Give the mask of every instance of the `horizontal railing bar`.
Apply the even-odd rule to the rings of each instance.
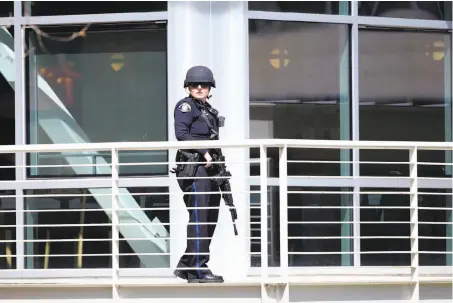
[[[451,254],[451,252],[433,251],[391,251],[384,250],[380,251],[361,251],[360,254],[365,254],[369,255],[378,254],[409,254],[413,253],[442,255],[445,254]],[[341,251],[310,251],[306,252],[289,252],[288,255],[315,255],[313,254],[322,255],[347,255],[353,254],[353,252]],[[91,257],[112,257],[112,253],[107,253],[103,254],[53,254],[52,256],[53,258],[64,257],[74,257],[78,256]],[[172,253],[119,253],[119,256],[167,256]],[[46,254],[18,255],[14,254],[6,255],[0,254],[0,257],[46,257]],[[210,253],[187,253],[187,255],[207,255]],[[249,253],[248,256],[259,256],[261,253]],[[241,252],[231,251],[231,254],[238,254]]]
[[[352,161],[328,160],[288,160],[287,163],[298,163],[329,164],[329,163],[336,164],[355,164],[353,163],[362,164],[389,164],[387,165],[394,164],[402,164],[407,165],[412,163],[408,161],[359,161],[361,160],[356,161]],[[413,163],[420,165],[430,165],[449,166],[453,166],[453,164],[452,163],[442,162],[420,162],[418,161]]]
[[[315,164],[355,164],[353,163],[362,164],[385,165],[407,165],[411,164],[410,162],[384,161],[345,161],[323,160],[288,160],[287,164],[304,164],[308,163]],[[31,164],[23,165],[4,165],[0,166],[0,169],[9,169],[17,167],[24,168],[59,168],[82,167],[111,167],[112,163],[105,163],[101,164],[93,162],[94,163],[80,164],[43,164],[29,165]],[[164,161],[160,161],[156,162],[121,162],[117,165],[121,167],[144,166],[160,166],[184,164],[204,164],[207,162],[186,162]],[[417,165],[448,166],[453,166],[453,163],[443,162],[413,162]],[[253,164],[258,162],[250,160],[245,160],[240,162],[234,161],[223,162],[219,161],[215,163],[224,164],[226,163],[230,165],[241,164]],[[81,157],[87,157],[82,154]]]
[[[332,195],[347,194],[349,195],[354,193],[363,194],[397,195],[408,195],[412,193],[409,191],[392,191],[362,190],[354,192],[354,191],[314,190],[293,190],[289,189],[287,194],[319,194]],[[98,194],[88,194],[78,193],[74,194],[66,193],[60,194],[38,194],[12,195],[0,195],[0,198],[12,198],[16,197],[33,198],[70,197],[82,197],[105,196],[110,196],[112,193]],[[116,196],[128,195],[133,196],[161,196],[179,194],[179,192],[136,192],[132,193],[120,193]],[[453,192],[432,192],[419,190],[415,193],[426,196],[449,196],[453,195]],[[261,194],[259,190],[234,190],[230,191],[225,191],[224,193],[259,194]],[[79,187],[67,188],[69,190],[87,190],[93,188],[106,188],[103,186],[89,186],[85,187]],[[217,191],[200,191],[195,194],[211,194],[218,193]],[[54,188],[43,188],[39,190],[57,190],[66,189],[66,188],[56,187]],[[89,182],[89,180],[72,180],[73,182]],[[62,182],[63,180],[54,180],[57,183]],[[188,196],[196,193],[187,193]],[[71,180],[64,180],[65,182],[70,182]],[[150,188],[157,187],[149,185]],[[153,178],[150,178],[149,181],[153,181]],[[289,188],[293,187],[297,186],[290,186]],[[33,187],[29,188],[33,190]]]
[[[79,227],[84,226],[88,227],[93,226],[112,226],[112,223],[93,223],[91,224],[40,224],[8,225],[4,224],[0,225],[0,227],[4,228],[11,227],[45,227]],[[311,224],[352,224],[354,221],[288,221],[288,224],[304,224],[302,225]],[[176,225],[179,223],[166,223],[160,222],[158,223],[120,223],[116,226],[157,226],[161,225],[163,226]],[[356,221],[362,224],[411,224],[411,221]],[[419,224],[428,225],[448,225],[453,224],[453,222],[445,221],[441,222],[423,221],[418,221]],[[217,224],[217,222],[206,222],[192,223],[190,222],[185,224],[194,225],[208,225]],[[260,224],[260,222],[249,221],[245,221],[245,223],[254,224]]]
[[[202,287],[221,287],[225,288],[238,287],[258,287],[263,284],[270,285],[358,285],[395,284],[399,284],[411,285],[417,283],[425,284],[428,283],[451,283],[451,278],[443,277],[425,277],[415,280],[409,276],[371,277],[363,277],[351,276],[346,280],[342,277],[293,277],[286,279],[277,278],[273,279],[264,279],[256,277],[247,277],[221,284],[206,284]],[[28,288],[39,287],[86,287],[88,284],[91,287],[120,287],[124,286],[133,287],[144,287],[173,288],[190,287],[199,286],[180,281],[165,279],[159,276],[153,277],[141,277],[139,278],[135,277],[119,277],[114,280],[108,277],[96,278],[91,277],[77,280],[72,278],[18,279],[10,279],[0,280],[0,288],[5,288],[24,287]],[[370,303],[377,303],[377,301],[370,301]]]
[[[25,165],[0,165],[0,169],[25,168],[60,168],[83,167],[90,167],[94,168],[99,167],[111,167],[112,163],[95,163],[96,161],[91,162],[93,163],[79,164],[39,164],[33,165],[29,164]],[[300,164],[304,163],[319,164],[351,164],[358,163],[356,164],[395,165],[395,164],[402,165],[408,165],[412,162],[383,161],[345,161],[323,160],[288,160],[287,164]],[[186,162],[164,161],[159,161],[157,162],[119,162],[118,166],[130,167],[133,166],[162,166],[184,164],[203,164],[207,163],[203,161],[197,162]],[[448,166],[453,166],[453,163],[443,162],[413,162],[417,165]],[[259,162],[251,160],[244,160],[240,162],[236,161],[230,161],[226,162],[218,161],[215,163],[222,164],[234,165],[237,164],[254,164]],[[83,153],[80,157],[87,157]]]
[[[81,239],[74,238],[70,239],[38,239],[18,241],[14,240],[2,240],[2,243],[45,243],[60,242],[58,243],[65,242],[82,242],[86,243],[93,242],[108,242],[113,241],[109,238],[89,239]],[[149,238],[125,238],[117,240],[121,242],[132,241],[149,241]],[[261,240],[261,237],[241,237],[241,239],[257,240]],[[159,240],[164,240],[181,239],[176,237],[160,237]],[[208,239],[212,239],[212,237],[198,237],[200,238],[193,237],[189,237],[186,239],[202,239],[206,240]]]
[[[323,237],[315,236],[296,236],[292,237],[288,237],[289,240],[300,240],[304,239],[313,240],[320,240],[343,239],[352,239],[356,238],[363,239],[410,239],[415,237],[407,236],[360,236],[356,237],[352,236],[321,236]],[[56,242],[93,242],[104,241],[106,242],[113,241],[109,238],[99,238],[79,239],[75,238],[57,239],[26,239],[21,241],[15,240],[2,240],[2,243],[33,243]],[[121,241],[149,241],[149,238],[137,238],[124,238],[118,240]],[[449,237],[422,236],[421,236],[419,236],[418,239],[438,239],[440,240],[449,239]],[[263,238],[256,236],[254,237],[248,237],[242,236],[241,239],[259,240]],[[213,237],[187,237],[187,239],[213,239]],[[177,239],[181,239],[178,237],[159,237],[159,239],[166,240]],[[447,251],[442,253],[451,253]]]
[[[112,208],[74,208],[70,209],[54,208],[49,208],[45,209],[26,209],[22,211],[25,213],[56,212],[78,212],[82,211],[87,212],[91,212],[112,211]],[[219,209],[224,206],[207,206],[205,207],[189,207],[185,208],[181,207],[148,207],[126,208],[121,208],[117,209],[118,212],[122,212],[134,210],[143,210],[141,211],[150,210],[158,211],[171,210],[181,210],[204,209]],[[354,206],[324,206],[321,205],[317,206],[288,206],[288,209],[347,209],[351,210],[354,209]],[[413,207],[407,206],[377,206],[361,206],[360,209],[391,210],[393,209],[398,210],[408,210],[413,209]],[[422,210],[428,210],[441,211],[452,210],[452,208],[444,206],[445,207],[417,207],[417,209]],[[0,210],[0,214],[3,213],[13,213],[17,211],[13,209],[8,209],[6,210]],[[250,206],[249,209],[260,209],[260,206]],[[423,223],[422,221],[418,221],[419,223]],[[259,218],[259,215],[254,217]]]
[[[288,209],[354,209],[354,206],[324,206],[321,205],[317,206],[288,206]],[[408,210],[413,208],[414,207],[406,206],[379,206],[375,205],[377,206],[361,206],[360,209],[375,209],[379,210],[392,209],[406,209]],[[427,210],[438,210],[440,211],[451,210],[451,208],[445,207],[417,207],[418,209]],[[261,207],[257,206],[251,206],[250,209],[258,209]],[[156,211],[162,208],[157,209],[156,207]]]
[[[57,224],[59,225],[53,224],[40,224],[8,225],[0,225],[0,227],[4,228],[9,227],[62,227],[110,227],[113,225],[110,223],[94,223],[90,224]],[[115,226],[140,226],[144,227],[149,226],[166,226],[179,225],[179,223],[168,223],[161,222],[157,223],[120,223]],[[217,225],[217,222],[202,222],[194,223],[190,222],[185,225]],[[253,223],[245,221],[249,224]]]
[[[323,252],[317,251],[306,251],[304,252],[288,252],[289,255],[315,255],[313,254],[320,255],[351,255],[355,253],[346,251],[342,252],[343,251],[333,251],[335,252],[329,251],[321,251]],[[387,250],[377,251],[363,251],[363,250],[358,253],[363,254],[371,254],[369,255],[378,254],[409,254],[414,252],[409,250],[401,251],[391,251]]]
[[[392,161],[346,161],[324,160],[288,160],[287,164],[300,164],[304,163],[319,164],[355,164],[353,163],[362,164],[373,164],[379,165],[383,164],[390,165],[396,164],[401,165],[408,165],[412,162]],[[25,165],[0,165],[0,169],[8,169],[17,167],[24,168],[59,168],[82,167],[109,167],[113,165],[110,163],[105,163],[101,164],[94,161],[92,163],[82,164],[37,164],[33,165],[29,164]],[[198,162],[186,162],[164,161],[159,161],[157,162],[119,162],[117,166],[156,166],[173,165],[190,163],[191,164],[203,164],[207,163],[202,161]],[[443,162],[420,162],[418,161],[413,164],[422,165],[445,166],[453,166],[453,163]],[[236,161],[230,161],[226,162],[218,161],[215,163],[224,164],[254,164],[259,162],[252,160],[244,160],[240,162]],[[81,154],[80,157],[88,157],[85,155]],[[69,158],[63,155],[62,158]]]
[[[31,152],[54,152],[77,151],[105,151],[115,149],[119,151],[124,150],[135,150],[140,151],[147,150],[180,149],[209,148],[256,148],[261,146],[270,147],[279,147],[286,146],[289,148],[350,149],[383,149],[406,150],[416,148],[419,150],[453,150],[453,142],[435,142],[389,141],[356,141],[334,140],[314,140],[292,139],[250,139],[246,140],[235,140],[231,141],[217,140],[195,141],[169,141],[147,142],[123,142],[101,143],[67,144],[41,144],[19,145],[4,145],[0,146],[0,153]]]

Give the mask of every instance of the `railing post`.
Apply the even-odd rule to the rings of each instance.
[[[287,176],[288,178],[287,169],[287,146],[285,145],[279,148],[279,192],[280,232],[280,264],[281,276],[284,278],[288,278],[288,212],[288,187]]]
[[[279,198],[280,228],[280,276],[284,279],[284,283],[279,288],[279,302],[289,302],[289,286],[288,275],[289,268],[288,261],[289,261],[288,246],[288,192],[287,151],[287,144],[279,148]]]
[[[118,207],[119,187],[118,183],[119,179],[119,172],[118,174],[119,166],[118,151],[113,147],[111,151],[112,178],[111,187],[112,201],[111,205],[112,211],[112,251],[112,297],[115,300],[119,298],[117,284],[118,286],[119,264],[119,235],[118,228],[119,220],[117,211]]]
[[[268,278],[268,219],[268,195],[267,158],[267,149],[265,145],[260,145],[260,198],[261,214],[260,218],[261,234],[261,278]]]
[[[417,156],[417,146],[409,150],[410,158],[409,156],[410,176],[410,228],[411,250],[411,278],[414,287],[411,300],[418,301],[419,299],[419,247],[418,242],[419,238],[418,231],[418,178],[417,167],[418,163]]]
[[[25,28],[20,23],[19,18],[14,18],[14,41],[15,71],[15,82],[13,87],[15,96],[14,112],[15,122],[15,145],[23,145],[27,144],[26,139],[27,131],[26,114],[27,110],[25,92],[25,56],[23,55],[25,42]],[[24,247],[33,247],[33,243],[29,246],[30,242],[24,242],[26,235],[25,231],[27,228],[24,224],[25,218],[24,214],[29,215],[31,213],[23,213],[26,208],[24,196],[25,190],[16,188],[15,194],[16,198],[16,265],[17,269],[32,268],[26,266],[26,261],[33,264],[33,256],[24,257],[27,255],[34,255],[33,250],[28,250]],[[27,164],[27,152],[15,152],[15,178],[18,182],[26,180]],[[18,16],[23,14],[22,2],[14,2],[14,15]]]

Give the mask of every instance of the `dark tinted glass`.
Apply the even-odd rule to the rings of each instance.
[[[26,269],[79,268],[112,268],[112,262],[111,193],[111,188],[88,188],[86,189],[60,189],[26,190],[26,210],[24,215],[25,227],[25,258]],[[122,220],[118,226],[119,238],[119,267],[124,268],[141,268],[165,267],[169,266],[168,241],[170,231],[169,220],[168,188],[154,188],[121,188],[121,203],[129,210],[118,210],[118,215]],[[145,229],[138,225],[132,226],[124,223],[129,221],[149,226]],[[9,223],[14,218],[8,218]],[[156,234],[163,238],[156,238]]]
[[[360,225],[360,235],[362,238],[360,242],[361,250],[361,266],[406,266],[410,265],[410,212],[409,208],[410,204],[409,195],[387,193],[385,194],[361,194]],[[361,190],[365,192],[380,192],[409,191],[404,189],[372,188],[362,188]]]
[[[420,223],[418,232],[420,237],[419,244],[420,255],[420,265],[425,266],[451,266],[452,262],[452,256],[451,252],[452,242],[452,231],[451,227],[452,221],[452,201],[451,190],[439,189],[420,189],[418,197],[419,203],[418,218]]]
[[[362,188],[362,190],[370,193],[361,195],[360,226],[361,244],[361,265],[366,266],[409,266],[411,262],[410,217],[410,194],[394,194],[390,192],[408,192],[408,189],[370,188]],[[427,189],[419,189],[418,202],[418,225],[420,261],[420,266],[440,266],[451,265],[451,249],[451,222],[452,218],[451,205],[451,194],[445,190]]]
[[[250,10],[260,11],[283,12],[307,13],[320,14],[326,14],[345,15],[349,14],[349,1],[249,1],[248,4]]]
[[[452,2],[450,1],[359,1],[359,15],[366,16],[374,16],[396,18],[416,19],[439,20],[451,20]]]
[[[12,1],[1,1],[0,4],[0,17],[9,17],[13,16],[14,12],[14,2]]]
[[[8,191],[0,191],[1,198],[0,209],[0,239],[3,241],[0,241],[0,249],[3,255],[0,259],[0,270],[7,269],[16,269],[17,260],[16,255],[16,203],[15,190],[10,190]]]
[[[167,1],[107,1],[109,2],[99,1],[82,2],[74,1],[28,1],[24,3],[24,14],[27,15],[39,16],[50,15],[70,15],[93,14],[116,13],[140,12],[167,11]]]
[[[272,267],[279,266],[280,262],[280,255],[279,228],[279,220],[278,211],[279,205],[278,200],[279,192],[279,188],[275,186],[268,186],[268,193],[267,197],[268,201],[268,205],[267,209],[268,215],[268,222],[267,220],[268,228],[268,266]],[[250,250],[251,254],[250,261],[252,267],[261,267],[261,225],[261,202],[260,186],[250,186],[250,190],[254,192],[250,194],[250,238],[251,236],[250,245]]]
[[[15,63],[17,63],[14,52],[14,48],[13,27],[0,27],[0,112],[0,129],[2,130],[0,138],[0,145],[15,145],[15,79]],[[3,153],[0,156],[0,180],[15,180],[15,154],[13,153],[9,154]]]
[[[352,190],[349,188],[334,188],[318,187],[314,188],[300,187],[288,187],[288,236],[291,237],[288,243],[288,249],[290,253],[289,260],[289,266],[352,266],[352,224],[353,220],[352,209]]]
[[[353,246],[352,239],[353,233],[352,224],[353,220],[352,189],[348,188],[316,187],[304,187],[288,186],[288,226],[288,264],[295,267],[306,266],[351,266],[353,261]],[[268,245],[268,266],[280,266],[280,229],[283,228],[279,214],[279,187],[268,187]],[[261,266],[261,249],[259,240],[261,236],[261,212],[259,204],[261,196],[259,192],[259,187],[250,187],[255,193],[251,194],[251,236],[258,240],[251,240],[251,250],[252,254],[251,261],[252,266]]]

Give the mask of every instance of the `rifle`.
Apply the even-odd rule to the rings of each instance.
[[[233,202],[233,197],[231,193],[231,187],[229,179],[232,175],[226,168],[226,163],[215,163],[218,162],[225,162],[225,158],[222,153],[220,148],[216,148],[218,149],[213,149],[212,153],[210,152],[212,159],[213,164],[212,168],[217,173],[212,177],[218,185],[222,193],[222,197],[226,205],[229,209],[231,214],[235,236],[239,235],[238,234],[235,221],[237,218],[237,212]],[[224,127],[225,118],[221,116],[218,116],[218,111],[212,108],[201,107],[202,116],[207,124],[211,132],[210,140],[215,140],[219,138],[219,134],[214,128],[208,116],[208,112],[213,116],[217,117],[219,121],[219,127]]]
[[[235,221],[237,218],[237,212],[233,202],[233,197],[231,191],[231,187],[229,179],[232,175],[226,168],[226,163],[216,163],[219,162],[225,162],[225,158],[222,154],[221,149],[215,149],[215,151],[212,155],[213,169],[215,170],[216,174],[212,177],[219,187],[222,193],[222,198],[224,199],[225,205],[229,208],[231,215],[233,224],[234,232],[237,237],[238,233]]]

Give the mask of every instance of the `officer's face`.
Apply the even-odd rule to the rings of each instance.
[[[190,84],[189,86],[189,90],[191,95],[198,99],[205,100],[206,100],[207,97],[209,93],[210,88],[209,85],[199,83],[201,84]]]

